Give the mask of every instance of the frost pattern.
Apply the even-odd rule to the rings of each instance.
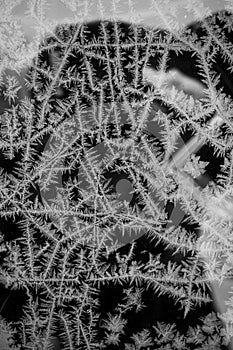
[[[172,31],[163,31],[139,25],[110,21],[59,25],[43,39],[31,64],[24,60],[22,50],[26,50],[30,61],[34,48],[23,48],[24,42],[20,28],[9,23],[1,26],[1,85],[5,107],[1,114],[0,143],[0,174],[1,256],[0,281],[9,291],[23,290],[26,296],[22,317],[17,321],[8,324],[0,319],[1,333],[10,348],[27,349],[54,349],[57,337],[63,349],[189,349],[220,349],[229,336],[213,312],[203,318],[198,326],[191,326],[183,335],[174,324],[160,322],[133,333],[126,339],[129,311],[137,314],[146,308],[143,302],[144,291],[150,291],[154,298],[168,296],[173,304],[177,304],[184,319],[196,308],[211,301],[208,289],[213,278],[221,281],[231,273],[232,237],[232,215],[230,206],[227,218],[216,213],[223,200],[232,198],[232,104],[230,92],[221,88],[222,76],[232,72],[232,14],[223,11],[207,18],[198,30],[179,28],[174,17],[160,13],[161,17]],[[207,169],[209,164],[193,154],[181,170],[171,165],[170,156],[176,150],[185,130],[192,134],[196,133],[203,143],[209,145],[222,163],[218,176],[201,191],[191,178],[199,178]],[[180,55],[192,58],[196,74],[204,87],[204,97],[197,99],[180,85],[170,87],[163,83],[163,75],[172,68],[170,62]],[[119,303],[106,315],[101,308],[101,292],[108,286],[123,287]],[[180,206],[189,225],[197,223],[203,235],[199,236],[195,230],[191,231],[184,225],[176,225],[169,220],[168,206]],[[149,252],[138,255],[138,245],[144,236],[151,246],[163,248],[162,255]],[[131,184],[129,200],[115,190],[118,176]],[[157,75],[154,84],[146,82],[143,72],[149,65]],[[18,71],[28,68],[25,84],[29,95],[24,97]],[[223,128],[209,128],[208,120],[215,115],[222,119]],[[46,28],[42,26],[43,13],[36,14],[33,4],[31,9],[43,34]],[[227,73],[214,71],[219,59],[229,67]],[[197,1],[188,1],[186,9],[190,12],[198,11]],[[12,41],[5,40],[4,31],[15,33]],[[151,1],[151,11],[162,10],[155,1]],[[163,257],[166,252],[174,253],[175,258],[168,261]],[[77,11],[77,2],[63,2]],[[203,250],[210,252],[205,263],[202,258]],[[116,14],[118,2],[111,4]],[[129,1],[129,8],[133,15],[133,3]],[[224,264],[219,264],[219,257],[224,258]],[[15,75],[5,69],[14,69]],[[215,208],[211,207],[214,198]]]

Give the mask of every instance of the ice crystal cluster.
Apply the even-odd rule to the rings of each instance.
[[[193,18],[193,24],[188,27],[178,24],[177,14],[179,7],[178,1],[148,1],[148,9],[155,16],[155,27],[141,24],[134,11],[134,1],[127,2],[132,21],[120,22],[120,1],[110,1],[113,15],[109,20],[101,16],[104,12],[103,4],[98,0],[100,18],[93,22],[86,21],[90,2],[62,1],[80,20],[72,23],[61,23],[52,29],[43,13],[45,1],[28,1],[28,12],[34,19],[38,34],[32,44],[26,44],[21,27],[11,17],[12,2],[4,2],[0,25],[1,60],[0,169],[0,282],[7,298],[1,299],[0,349],[123,349],[128,350],[151,349],[222,349],[232,334],[232,299],[228,299],[227,312],[220,318],[209,306],[212,302],[211,286],[213,281],[220,283],[232,275],[232,222],[233,214],[231,200],[233,192],[232,145],[232,70],[233,54],[231,37],[233,18],[229,1],[224,11],[213,14],[199,1],[188,1],[183,5],[187,14]],[[171,160],[194,134],[204,150],[189,156],[184,163]],[[197,95],[175,80],[170,86],[164,79],[168,72],[189,76],[204,91],[196,91]],[[13,317],[7,316],[11,295],[17,295],[20,313]],[[156,22],[159,18],[166,26],[165,30],[157,29]],[[217,124],[210,123],[213,118],[218,120]],[[202,316],[199,310],[208,310]],[[145,71],[150,79],[145,79]]]

